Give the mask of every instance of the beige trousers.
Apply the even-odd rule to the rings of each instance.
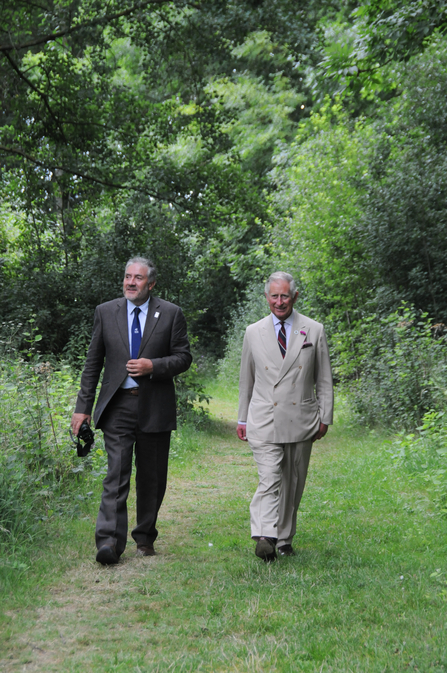
[[[257,538],[261,536],[277,538],[277,546],[291,544],[296,531],[296,524],[297,512],[304,489],[312,447],[312,441],[281,444],[265,443],[248,440],[258,469],[259,483],[250,506],[251,533],[253,538]]]

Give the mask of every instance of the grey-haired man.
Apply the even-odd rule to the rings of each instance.
[[[101,304],[96,309],[92,337],[81,380],[81,386],[72,420],[72,429],[76,436],[83,421],[90,423],[97,385],[104,367],[103,379],[94,414],[95,425],[103,431],[108,460],[108,471],[103,483],[103,493],[96,526],[97,561],[105,565],[117,563],[127,544],[127,498],[129,491],[133,454],[135,447],[136,479],[136,526],[132,532],[139,556],[155,555],[154,542],[157,536],[156,521],[166,488],[170,434],[176,427],[176,403],[173,377],[187,370],[192,360],[184,316],[180,308],[151,294],[156,281],[156,270],[151,261],[140,256],[129,260],[126,266],[123,284],[124,297]]]
[[[295,311],[294,306],[298,296],[292,275],[278,271],[271,275],[265,286],[265,295],[271,311],[270,315],[248,327],[245,333],[240,373],[238,425],[237,434],[240,439],[249,442],[258,470],[259,484],[250,506],[251,528],[252,538],[257,541],[255,554],[267,562],[275,560],[277,550],[280,555],[289,556],[294,555],[292,543],[296,530],[297,512],[304,488],[313,441],[323,438],[333,419],[333,387],[327,342],[323,325]]]

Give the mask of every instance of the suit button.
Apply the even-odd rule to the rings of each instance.
[[[302,366],[299,366],[300,371],[302,368]]]
[[[268,370],[268,366],[265,366],[265,369]]]
[[[291,403],[294,405],[296,405],[296,402]]]
[[[277,403],[275,401],[274,406],[277,406]]]

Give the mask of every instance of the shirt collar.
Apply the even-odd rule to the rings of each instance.
[[[276,316],[272,313],[271,313],[274,325],[277,325],[281,323],[282,322],[289,325],[293,325],[293,310],[292,312],[288,317],[288,318],[283,321]]]
[[[134,303],[127,299],[127,311],[128,315],[131,315],[135,307],[136,307]],[[142,312],[147,315],[150,298],[150,296],[147,301],[139,307],[141,312]]]

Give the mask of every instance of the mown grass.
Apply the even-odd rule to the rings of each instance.
[[[5,613],[0,666],[5,671],[254,671],[419,671],[440,673],[447,670],[447,611],[446,520],[438,515],[422,486],[394,468],[384,450],[381,436],[348,427],[341,418],[315,449],[299,520],[299,532],[296,539],[297,556],[267,566],[255,558],[250,538],[248,508],[257,477],[248,447],[235,438],[235,396],[214,387],[212,407],[215,420],[210,431],[199,433],[188,431],[175,441],[169,488],[161,514],[157,558],[137,559],[131,544],[117,567],[103,568],[95,564],[93,540],[94,508],[40,551],[29,569],[22,572],[19,585],[28,587],[28,592],[4,598]],[[99,499],[100,483],[93,499]]]

